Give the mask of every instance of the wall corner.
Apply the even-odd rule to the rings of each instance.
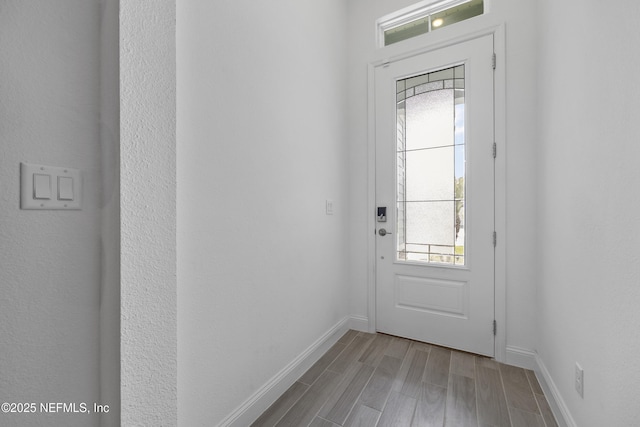
[[[175,0],[148,2],[120,0],[120,40],[121,226],[121,425],[177,425],[177,300],[176,245],[176,11]]]

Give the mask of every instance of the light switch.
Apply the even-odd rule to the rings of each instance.
[[[73,178],[60,176],[58,178],[58,200],[64,200],[71,201],[74,199],[73,186]]]
[[[26,210],[81,210],[82,188],[82,175],[80,170],[66,167],[60,167],[21,162],[20,167],[20,208]]]
[[[331,200],[326,200],[326,215],[333,215],[334,211],[334,202]]]
[[[34,199],[41,199],[46,200],[51,199],[51,176],[42,174],[33,174],[33,181]]]

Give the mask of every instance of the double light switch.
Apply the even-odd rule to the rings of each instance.
[[[81,175],[79,170],[70,168],[55,167],[42,165],[21,163],[20,167],[21,173],[21,209],[36,209],[43,210],[47,209],[64,210],[77,210],[81,209]]]

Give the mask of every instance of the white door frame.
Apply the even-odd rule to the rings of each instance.
[[[399,50],[396,46],[379,49],[376,53],[377,58],[368,64],[368,216],[367,220],[368,232],[367,246],[368,274],[368,331],[372,333],[376,331],[376,234],[375,211],[376,203],[375,192],[376,186],[375,113],[375,68],[385,64],[429,52],[486,35],[494,35],[494,51],[496,55],[496,67],[494,75],[494,109],[495,135],[497,147],[497,156],[495,160],[495,224],[497,236],[497,244],[495,250],[495,319],[497,323],[497,332],[495,338],[495,359],[500,362],[506,362],[506,89],[505,33],[504,24],[500,23],[479,28],[460,36],[444,38],[436,38],[437,33],[428,34],[419,38],[423,40],[430,39],[417,48],[413,42],[414,49]]]

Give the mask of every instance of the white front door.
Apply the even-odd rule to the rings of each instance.
[[[492,34],[377,67],[375,71],[376,205],[376,329],[382,332],[489,356],[494,356],[494,175],[493,38]]]

